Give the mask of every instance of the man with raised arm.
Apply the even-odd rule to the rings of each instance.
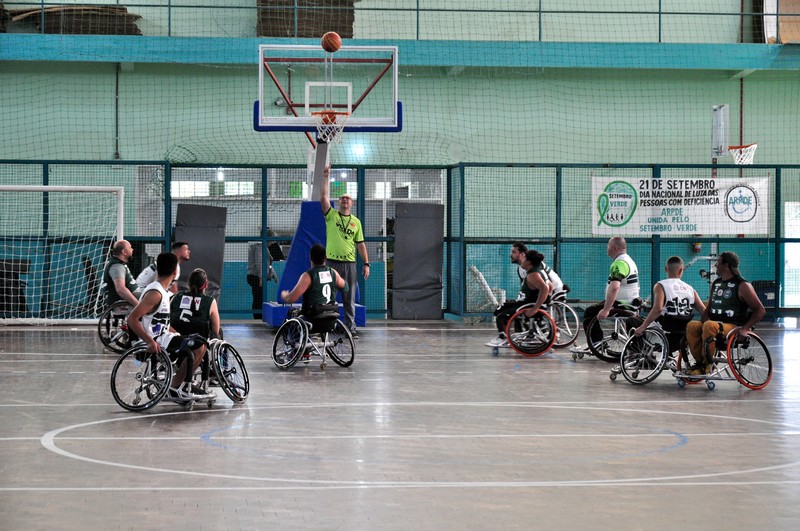
[[[369,277],[370,267],[367,250],[360,220],[351,213],[352,199],[350,195],[346,193],[340,197],[337,204],[338,210],[333,210],[330,200],[329,189],[330,166],[324,168],[320,197],[321,207],[326,226],[326,243],[327,265],[338,272],[351,289],[342,292],[342,299],[345,316],[345,324],[351,331],[353,338],[358,339],[355,321],[355,286],[357,282],[356,250],[363,260],[363,276],[365,280]]]

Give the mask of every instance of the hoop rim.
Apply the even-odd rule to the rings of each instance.
[[[735,150],[741,150],[749,148],[758,145],[758,143],[752,143],[750,144],[734,146],[728,146],[728,151]]]
[[[332,115],[344,115],[348,116],[352,113],[346,111],[326,110],[316,111],[309,112],[311,116]]]

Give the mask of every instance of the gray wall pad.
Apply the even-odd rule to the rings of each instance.
[[[396,216],[394,227],[395,237],[394,252],[392,317],[400,319],[433,319],[442,317],[443,257],[443,232],[444,206],[437,204],[397,203],[395,212]]]
[[[186,241],[189,245],[191,256],[190,260],[182,264],[179,285],[181,289],[185,288],[188,277],[195,268],[202,268],[207,272],[209,284],[206,293],[216,298],[220,296],[223,269],[225,242],[225,235],[227,216],[227,209],[223,207],[215,207],[187,204],[178,204],[174,236],[174,241]]]

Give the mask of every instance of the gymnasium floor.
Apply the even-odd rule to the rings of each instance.
[[[271,332],[262,325],[241,322],[226,325],[226,337],[244,356],[253,386],[247,403],[235,407],[223,394],[213,408],[197,407],[191,413],[165,401],[144,415],[126,412],[113,401],[107,384],[115,356],[104,352],[92,328],[0,328],[0,529],[340,529],[344,530],[443,529],[797,529],[800,525],[800,362],[797,355],[800,331],[764,326],[759,331],[772,351],[775,368],[772,383],[763,391],[751,391],[735,382],[720,382],[713,392],[699,384],[680,389],[668,372],[646,387],[608,379],[610,365],[589,357],[575,362],[566,350],[527,360],[506,349],[494,358],[483,343],[494,335],[486,325],[472,327],[453,322],[370,322],[358,341],[355,364],[347,370],[331,364],[322,372],[317,361],[280,372],[270,360]]]

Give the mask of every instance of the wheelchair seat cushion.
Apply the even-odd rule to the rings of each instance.
[[[337,303],[323,304],[315,305],[303,311],[303,316],[310,322],[312,332],[317,333],[323,333],[332,331],[340,315],[339,308]]]
[[[320,333],[331,332],[334,328],[339,317],[338,313],[334,315],[327,314],[308,319],[310,326],[310,331],[313,333]]]

